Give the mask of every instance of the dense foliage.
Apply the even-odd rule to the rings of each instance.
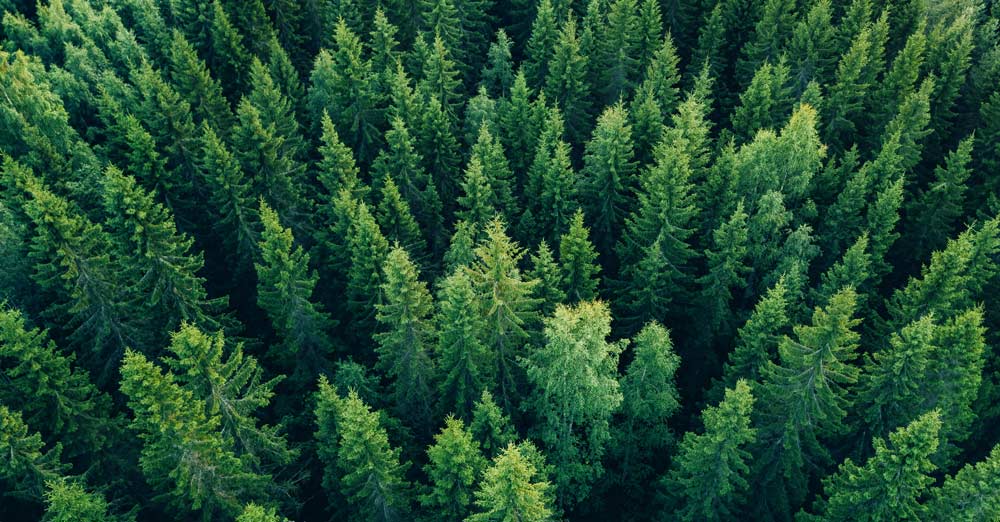
[[[0,520],[282,522],[300,520],[534,522],[565,520],[997,521],[1000,510],[1000,3],[980,0],[0,0]]]

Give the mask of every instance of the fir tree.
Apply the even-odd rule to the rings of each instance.
[[[377,306],[383,302],[382,285],[385,280],[382,270],[389,252],[389,243],[382,234],[375,220],[364,203],[359,203],[348,232],[348,249],[350,253],[350,265],[347,276],[346,294],[347,298],[347,307],[353,314],[353,325],[364,333],[360,334],[362,338],[367,337],[367,333],[374,330]]]
[[[587,81],[587,57],[580,53],[580,45],[576,32],[576,21],[571,16],[563,25],[551,52],[551,58],[548,63],[548,71],[544,80],[544,91],[547,99],[558,106],[566,117],[566,134],[572,142],[582,142],[590,125],[589,106],[590,87]]]
[[[8,495],[40,501],[44,493],[46,481],[57,479],[67,471],[68,467],[60,461],[61,445],[57,444],[47,450],[39,433],[29,434],[28,429],[19,412],[10,410],[7,406],[0,404],[0,449],[3,456],[0,460],[0,480],[5,486]]]
[[[489,47],[485,67],[482,73],[481,85],[485,87],[489,95],[495,98],[503,97],[508,95],[513,84],[515,75],[513,68],[512,51],[511,52],[512,43],[503,28],[497,30],[495,40]]]
[[[750,383],[760,383],[767,363],[776,359],[778,343],[783,333],[790,325],[787,286],[782,278],[766,292],[756,304],[750,317],[738,331],[736,345],[723,369],[723,384],[728,388],[733,387],[739,379],[745,379]]]
[[[127,349],[121,370],[121,389],[135,415],[132,425],[143,442],[140,465],[150,485],[167,499],[171,507],[184,511],[199,510],[206,516],[215,513],[237,514],[245,501],[259,497],[269,481],[269,477],[252,473],[248,462],[234,454],[221,430],[219,414],[207,415],[203,405],[194,400],[193,393],[178,386],[170,373],[165,373],[139,353]]]
[[[388,240],[401,246],[415,259],[422,259],[426,252],[426,242],[421,231],[410,210],[409,204],[403,199],[392,177],[386,179],[382,187],[382,197],[377,210],[377,216],[380,228]]]
[[[507,218],[516,217],[518,208],[514,198],[514,175],[499,137],[492,133],[489,126],[485,122],[480,126],[476,142],[471,146],[470,165],[474,157],[480,162],[484,176],[488,183],[490,190],[488,195],[491,206]]]
[[[1000,503],[996,498],[995,493],[1000,477],[1000,449],[995,446],[986,459],[974,464],[966,464],[956,474],[946,477],[942,486],[932,490],[933,494],[928,509],[931,517],[945,517],[966,522],[991,518],[1000,514]]]
[[[527,82],[532,86],[538,88],[544,85],[549,75],[549,66],[554,54],[554,50],[559,37],[559,30],[556,19],[559,14],[554,11],[552,0],[541,0],[538,5],[534,20],[531,27],[531,35],[526,44],[525,49],[526,60],[523,67]]]
[[[566,295],[562,288],[563,286],[562,275],[559,265],[555,262],[552,251],[544,239],[539,244],[535,254],[530,255],[531,269],[527,274],[528,278],[538,281],[533,294],[540,304],[540,310],[543,316],[549,316],[554,312],[556,305],[566,301]]]
[[[118,517],[109,513],[109,504],[100,493],[87,491],[82,484],[77,481],[63,478],[47,481],[45,496],[46,508],[45,515],[42,520],[49,522],[91,522],[120,521],[125,522],[131,518],[127,516]]]
[[[482,163],[477,156],[473,156],[466,167],[465,176],[461,185],[463,195],[458,198],[457,202],[461,209],[456,213],[456,217],[481,229],[485,227],[486,223],[496,215],[496,210],[491,204],[492,189],[484,172]]]
[[[726,390],[725,397],[718,406],[706,408],[702,414],[705,432],[699,435],[690,432],[685,435],[670,473],[663,478],[661,483],[676,504],[674,515],[685,521],[700,520],[724,520],[735,514],[735,508],[741,504],[748,485],[749,464],[752,457],[747,448],[756,440],[756,430],[752,428],[750,418],[755,398],[745,380],[738,380],[734,388]]]
[[[907,209],[908,220],[907,237],[912,241],[913,249],[918,255],[939,249],[944,246],[945,239],[953,236],[965,206],[966,182],[970,175],[969,164],[972,160],[973,136],[969,136],[960,142],[957,149],[948,154],[943,164],[934,169],[934,179],[926,189],[918,191]]]
[[[625,98],[634,87],[640,70],[641,48],[637,0],[615,0],[608,4],[607,20],[602,33],[598,35],[597,54],[599,61],[600,92],[606,104],[614,103],[620,98]]]
[[[171,64],[170,73],[171,79],[178,92],[191,106],[195,116],[202,122],[206,122],[225,136],[231,128],[234,122],[233,114],[225,97],[220,83],[214,79],[204,61],[200,59],[195,49],[180,32],[175,30],[173,34],[169,55]]]
[[[510,418],[503,413],[494,401],[491,393],[485,389],[474,405],[473,416],[470,426],[470,430],[481,446],[485,454],[490,457],[494,457],[503,451],[507,446],[515,441],[515,434],[510,424]]]
[[[748,216],[744,210],[743,203],[739,202],[731,217],[713,232],[713,247],[705,253],[709,271],[697,281],[701,288],[701,298],[706,314],[705,319],[710,331],[730,331],[732,313],[731,308],[733,297],[733,291],[746,285],[743,278],[749,269],[744,262],[748,250],[747,245],[748,238],[747,223]]]

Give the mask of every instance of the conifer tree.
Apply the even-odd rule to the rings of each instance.
[[[641,64],[641,35],[639,31],[638,0],[615,0],[608,4],[606,24],[599,38],[596,51],[599,62],[600,92],[607,105],[627,96],[636,84]]]
[[[528,176],[526,192],[537,196],[529,200],[535,203],[528,209],[534,211],[537,226],[536,234],[554,242],[567,227],[573,213],[578,207],[576,200],[577,179],[571,163],[569,145],[562,139],[563,125],[561,114],[556,108],[551,108],[538,143]]]
[[[492,394],[485,389],[474,405],[472,420],[470,424],[470,430],[488,457],[494,457],[510,444],[515,442],[516,436],[510,423],[510,418],[504,414],[494,401]]]
[[[475,403],[483,390],[492,389],[496,383],[489,382],[489,377],[492,373],[492,362],[489,353],[480,339],[483,331],[483,320],[476,310],[476,297],[469,276],[460,269],[444,279],[438,292],[438,307],[435,318],[438,330],[438,340],[436,353],[439,362],[441,379],[438,388],[439,396],[438,411],[453,414],[460,419],[471,420]]]
[[[131,518],[127,516],[118,517],[109,513],[109,504],[100,493],[87,491],[79,481],[63,478],[47,481],[45,494],[46,510],[43,519],[47,522],[109,522],[118,521],[125,522]]]
[[[178,233],[169,210],[154,202],[152,196],[137,185],[134,179],[122,173],[116,167],[109,167],[105,173],[104,186],[104,206],[109,218],[109,227],[118,245],[126,250],[126,271],[139,282],[136,288],[138,304],[157,330],[172,330],[182,321],[188,321],[214,329],[221,325],[212,313],[226,305],[226,298],[209,300],[204,287],[205,280],[196,274],[203,268],[202,255],[190,253],[194,240]]]
[[[570,303],[593,300],[597,297],[597,289],[599,281],[596,276],[600,271],[600,266],[597,262],[597,253],[589,239],[589,231],[584,225],[583,215],[582,211],[578,210],[571,221],[568,231],[561,237],[559,250],[560,266],[562,274],[562,288]]]
[[[414,259],[422,259],[426,251],[426,242],[421,231],[410,210],[409,204],[403,199],[392,177],[386,179],[382,187],[382,197],[377,210],[379,226],[388,241],[400,244]]]
[[[233,114],[223,93],[222,86],[212,75],[205,62],[200,59],[194,47],[186,40],[181,32],[174,30],[170,50],[170,77],[178,92],[190,105],[199,122],[206,122],[226,136],[234,123]]]
[[[333,347],[328,333],[335,324],[312,297],[318,280],[318,274],[309,268],[309,255],[303,251],[302,247],[294,244],[294,238],[291,230],[282,226],[278,214],[261,200],[260,215],[263,228],[259,245],[261,261],[255,265],[257,276],[257,303],[267,314],[280,341],[271,347],[269,354],[282,368],[293,371],[298,382],[311,382],[311,375],[324,369],[326,360]]]
[[[735,347],[723,369],[723,383],[727,389],[733,387],[739,379],[746,379],[752,386],[756,383],[760,383],[768,362],[775,360],[777,353],[777,346],[782,334],[791,324],[788,316],[789,306],[787,298],[787,288],[784,279],[780,280],[766,292],[756,304],[750,317],[738,331]]]
[[[929,461],[938,444],[938,434],[941,424],[939,411],[931,411],[889,435],[888,441],[879,438],[874,440],[875,455],[862,466],[855,464],[849,459],[839,466],[838,472],[824,481],[824,489],[827,498],[817,503],[816,511],[820,513],[823,520],[860,520],[864,521],[919,520],[928,509],[919,502],[934,479],[928,475],[937,468]]]
[[[267,508],[251,502],[246,505],[240,515],[236,518],[236,522],[289,522],[288,519],[280,518],[275,508]]]
[[[919,190],[906,209],[909,217],[906,235],[912,242],[914,252],[920,254],[940,249],[948,238],[953,236],[965,204],[966,182],[970,175],[969,164],[972,160],[973,136],[969,136],[961,141],[956,149],[945,158],[945,163],[935,168],[933,180],[925,190]]]
[[[443,257],[443,262],[446,273],[450,273],[462,267],[470,266],[475,261],[475,256],[476,236],[480,233],[480,229],[473,224],[463,221],[458,221],[455,225],[455,230],[451,237],[449,247]]]
[[[517,520],[528,522],[546,522],[552,519],[553,510],[548,501],[549,490],[552,486],[546,481],[535,480],[539,472],[518,446],[510,444],[495,457],[490,467],[486,470],[475,494],[475,504],[478,511],[466,518],[465,522],[503,522]]]
[[[789,0],[766,0],[759,8],[760,16],[756,21],[754,32],[750,40],[743,46],[741,58],[737,64],[737,72],[741,82],[745,84],[747,78],[766,62],[776,62],[785,44],[786,39],[791,35],[796,16],[795,14],[796,2]]]
[[[527,274],[528,278],[537,281],[533,294],[540,304],[540,310],[543,316],[550,316],[557,305],[566,301],[566,295],[563,289],[562,274],[559,265],[555,262],[552,251],[544,239],[539,244],[535,254],[530,255],[531,269]]]
[[[496,31],[495,41],[490,44],[487,54],[486,64],[482,73],[481,85],[485,87],[489,95],[495,98],[505,97],[509,94],[515,78],[515,73],[513,69],[512,49],[512,43],[505,30],[501,28]]]
[[[14,170],[13,176],[24,176],[19,181],[29,199],[24,202],[24,212],[34,225],[29,254],[35,265],[33,277],[43,291],[54,292],[55,302],[49,309],[72,345],[89,348],[88,360],[99,370],[99,377],[103,380],[117,356],[129,345],[140,345],[144,340],[138,327],[139,319],[126,313],[126,304],[129,296],[115,290],[114,281],[123,275],[112,263],[110,237],[100,226],[91,222],[64,199],[52,193],[23,168],[6,160],[5,170]]]
[[[442,111],[452,125],[458,121],[458,116],[462,103],[460,92],[461,81],[460,73],[456,64],[453,60],[451,50],[439,33],[435,33],[431,43],[431,47],[420,68],[422,74],[417,85],[417,89],[426,99],[436,98],[442,107]]]
[[[674,434],[667,423],[680,407],[680,397],[675,382],[675,376],[681,361],[674,351],[670,333],[660,324],[652,322],[646,325],[634,339],[634,357],[620,381],[623,398],[620,421],[614,426],[614,443],[609,448],[609,453],[618,463],[615,479],[631,496],[641,495],[657,464],[663,460],[657,457],[673,442]]]
[[[501,103],[500,116],[501,127],[503,131],[501,138],[515,175],[522,183],[533,158],[542,121],[530,99],[531,93],[523,68],[520,68],[514,79],[509,98]]]
[[[612,253],[616,238],[624,223],[636,168],[633,158],[632,129],[628,122],[629,112],[620,104],[606,108],[599,118],[592,139],[587,143],[584,158],[584,168],[581,172],[579,194],[584,209],[590,217],[598,249],[606,258]]]
[[[110,400],[90,382],[88,373],[75,366],[73,355],[64,355],[42,329],[26,327],[24,316],[19,310],[7,308],[0,310],[0,375],[5,376],[0,386],[0,402],[20,412],[27,423],[40,432],[49,441],[60,442],[65,449],[64,454],[68,459],[83,457],[92,463],[102,460],[93,456],[94,452],[108,447],[115,441],[119,425],[116,418],[112,417]]]
[[[701,415],[706,431],[698,436],[691,431],[685,435],[671,470],[660,483],[674,499],[675,507],[674,515],[685,521],[702,520],[725,520],[734,515],[736,507],[742,503],[744,494],[748,487],[749,464],[752,458],[747,447],[756,440],[756,430],[752,428],[750,419],[755,399],[748,384],[742,379],[737,381],[735,387],[725,391],[725,397],[718,406],[708,406]]]
[[[44,493],[46,481],[56,479],[68,471],[68,466],[60,461],[61,447],[58,443],[48,449],[43,449],[45,445],[39,433],[29,433],[28,428],[19,412],[10,410],[6,405],[0,404],[0,470],[0,483],[4,483],[7,495],[39,501]]]
[[[745,286],[744,276],[749,270],[744,261],[748,252],[747,243],[748,239],[747,222],[748,217],[741,201],[737,205],[736,209],[727,221],[713,231],[713,247],[705,253],[709,271],[696,281],[701,288],[700,295],[706,313],[705,319],[710,331],[729,332],[732,319],[731,305],[733,298],[733,291]]]
[[[740,142],[750,142],[759,129],[776,128],[778,124],[786,119],[788,109],[791,105],[791,93],[787,86],[789,79],[789,68],[782,60],[774,64],[765,61],[756,71],[746,90],[740,94],[740,105],[735,109],[732,120],[734,134]]]
[[[868,287],[872,277],[872,257],[867,233],[862,233],[853,245],[846,250],[841,258],[821,275],[820,283],[813,294],[813,302],[818,303],[825,302],[835,293],[845,286],[850,286],[859,291],[859,306],[864,304],[863,290]]]
[[[384,296],[384,303],[376,305],[378,321],[383,330],[374,336],[377,343],[378,365],[393,381],[393,397],[401,418],[407,421],[419,431],[429,431],[431,427],[433,406],[434,368],[429,352],[431,343],[435,334],[431,319],[432,303],[426,284],[418,280],[417,269],[402,248],[397,245],[387,255],[383,269],[382,292]]]
[[[840,429],[847,402],[845,386],[856,382],[859,370],[850,364],[856,356],[858,334],[853,331],[859,321],[853,318],[856,306],[856,293],[848,286],[832,296],[824,308],[815,308],[811,325],[799,325],[794,328],[795,340],[785,335],[778,345],[779,363],[769,362],[763,371],[763,383],[760,394],[763,407],[755,423],[758,427],[758,441],[753,452],[756,456],[752,473],[755,493],[766,494],[753,510],[762,513],[787,513],[802,502],[805,485],[813,467],[829,461],[828,450],[819,442],[820,438],[830,437]]]
[[[400,450],[390,446],[385,429],[381,424],[378,412],[371,410],[352,389],[346,398],[337,398],[333,405],[337,439],[335,454],[336,469],[338,473],[339,490],[345,498],[352,516],[362,520],[387,522],[407,519],[409,508],[409,494],[410,484],[404,479],[404,473],[408,465],[400,462]],[[322,423],[317,436],[321,445],[331,444],[330,440],[319,435],[324,432]],[[324,407],[321,394],[320,411]]]
[[[658,43],[646,69],[644,78],[639,90],[648,89],[664,115],[673,113],[678,103],[679,97],[678,85],[680,81],[680,74],[678,69],[679,59],[673,38],[669,33],[662,38],[662,42]],[[650,2],[644,1],[644,6]]]
[[[423,108],[422,119],[416,133],[417,145],[421,155],[423,168],[428,172],[438,192],[444,201],[452,201],[458,192],[457,182],[461,157],[459,143],[452,129],[456,127],[453,121],[449,121],[449,115],[442,106],[439,98],[435,97],[428,98]]]
[[[183,512],[199,509],[205,517],[217,513],[235,516],[242,508],[244,502],[261,496],[270,478],[251,471],[248,460],[239,458],[230,447],[230,443],[220,430],[219,414],[206,414],[204,405],[194,399],[193,393],[178,386],[170,373],[164,373],[141,354],[127,350],[121,368],[121,388],[135,417],[132,424],[143,443],[140,465],[147,480],[154,489],[164,496],[170,506]]]
[[[637,207],[627,219],[623,239],[618,245],[618,252],[623,265],[622,276],[626,286],[622,297],[623,319],[637,326],[651,320],[663,320],[670,304],[680,293],[690,276],[684,266],[695,255],[686,241],[694,231],[689,226],[697,211],[693,202],[689,158],[682,149],[664,139],[655,151],[656,163],[640,176]]]
[[[250,67],[250,76],[251,88],[244,98],[259,111],[264,127],[274,127],[275,135],[281,138],[280,152],[296,160],[301,158],[304,152],[305,146],[296,117],[293,102],[284,94],[266,66],[259,59],[254,58]]]
[[[488,195],[491,206],[507,218],[516,217],[518,208],[514,198],[514,175],[502,144],[498,136],[493,133],[485,122],[480,126],[476,142],[471,146],[470,163],[474,157],[481,163],[483,173],[489,185],[490,191]]]
[[[226,256],[232,263],[232,273],[234,277],[249,270],[257,256],[258,214],[256,205],[251,196],[251,185],[237,160],[216,132],[207,124],[202,124],[202,149],[199,161],[200,176],[209,192],[209,201],[214,211],[213,227],[225,246]]]
[[[389,243],[382,234],[374,218],[364,203],[359,202],[348,233],[348,249],[350,253],[350,265],[347,277],[346,293],[347,297],[347,307],[351,312],[354,320],[353,325],[363,333],[359,334],[364,339],[375,327],[376,307],[383,302],[382,286],[384,279],[382,270],[389,252]]]
[[[593,482],[603,474],[604,469],[600,462],[611,435],[609,424],[612,414],[622,403],[622,394],[616,377],[618,357],[622,347],[619,343],[607,343],[606,338],[610,333],[610,313],[607,305],[599,302],[582,302],[572,308],[558,306],[553,316],[545,320],[545,346],[529,356],[526,362],[527,377],[535,388],[531,403],[532,411],[539,419],[536,430],[554,467],[559,501],[564,506],[571,506],[585,499]]]
[[[944,517],[965,522],[993,518],[1000,514],[1000,502],[996,497],[995,492],[1000,482],[1000,448],[995,446],[986,459],[974,464],[966,464],[954,475],[946,477],[942,486],[932,490],[932,498],[928,505],[928,509],[930,517]]]
[[[589,111],[590,107],[590,87],[587,80],[587,57],[580,53],[580,45],[576,32],[575,17],[570,17],[560,29],[558,39],[553,46],[544,83],[544,91],[547,99],[558,106],[566,117],[566,134],[572,142],[582,142],[590,125]]]
[[[471,433],[466,429],[462,421],[453,417],[445,419],[445,427],[434,437],[435,443],[427,449],[429,464],[424,468],[431,482],[428,492],[420,496],[420,501],[424,508],[432,510],[436,516],[445,517],[449,520],[464,520],[469,513],[473,498],[474,491],[473,487],[485,469],[487,463]]]
[[[559,37],[559,29],[556,18],[561,14],[554,12],[552,0],[539,0],[534,20],[531,26],[531,35],[526,44],[525,49],[526,60],[523,67],[528,84],[536,88],[543,87],[549,75],[549,66],[554,54],[554,50]]]
[[[224,9],[222,0],[212,0],[211,5],[211,15],[207,18],[211,24],[209,28],[210,42],[210,49],[206,52],[198,39],[192,39],[190,34],[186,35],[200,51],[208,53],[206,57],[210,70],[218,72],[218,76],[231,103],[245,87],[247,68],[251,60],[251,54],[243,43],[243,38]]]
[[[844,150],[849,144],[850,137],[855,131],[860,115],[864,108],[863,102],[865,94],[871,86],[872,78],[868,71],[872,67],[870,63],[870,55],[874,46],[871,26],[864,28],[854,37],[849,49],[842,55],[838,63],[834,82],[830,85],[828,113],[824,119],[827,123],[824,141],[836,150]]]
[[[490,354],[492,367],[488,375],[496,382],[498,398],[505,411],[512,412],[520,396],[517,360],[522,352],[523,345],[529,338],[529,328],[533,327],[538,319],[538,301],[531,295],[538,283],[533,279],[522,279],[518,264],[523,255],[523,250],[506,235],[502,221],[495,218],[486,226],[484,238],[475,249],[476,261],[467,269],[479,302],[478,308],[484,322],[483,341]]]
[[[314,121],[319,121],[324,111],[330,115],[338,133],[349,147],[354,151],[359,162],[369,164],[375,156],[381,141],[378,116],[375,110],[377,103],[372,82],[372,67],[370,62],[362,56],[362,45],[360,40],[343,19],[339,19],[333,33],[333,51],[321,50],[316,56],[310,78],[311,85],[308,95],[308,104],[313,115]]]
[[[280,376],[264,381],[263,369],[252,356],[245,356],[240,343],[229,350],[225,349],[225,341],[222,331],[210,336],[189,324],[185,324],[172,335],[168,349],[174,357],[163,360],[176,373],[176,379],[181,386],[203,402],[207,417],[218,416],[222,431],[232,438],[232,448],[236,455],[250,458],[254,469],[265,470],[291,463],[297,455],[297,451],[290,449],[284,435],[279,432],[279,427],[261,426],[254,416],[269,405],[275,387],[284,377]],[[273,484],[279,488],[287,485]]]
[[[458,198],[457,202],[461,209],[456,214],[456,218],[469,223],[480,229],[484,228],[488,221],[496,215],[496,210],[491,204],[491,199],[492,190],[488,179],[485,175],[482,163],[476,155],[469,160],[461,186],[463,195]]]
[[[813,3],[795,25],[787,45],[787,52],[790,62],[790,77],[793,95],[799,94],[805,91],[810,82],[827,83],[831,77],[837,60],[836,47],[836,30],[832,23],[833,7],[829,0],[820,0]]]

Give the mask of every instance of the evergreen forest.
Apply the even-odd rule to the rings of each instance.
[[[1000,3],[995,0],[0,0],[0,520],[60,522],[558,522],[563,521],[1000,522]]]

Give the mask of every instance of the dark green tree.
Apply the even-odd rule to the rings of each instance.
[[[559,32],[559,36],[552,49],[547,72],[544,81],[544,90],[547,100],[557,105],[566,117],[566,134],[572,142],[581,143],[585,138],[591,122],[590,112],[590,86],[587,80],[587,63],[588,57],[581,54],[579,41],[577,36],[575,17],[570,17],[563,25]]]
[[[557,305],[566,301],[566,295],[563,289],[562,273],[559,264],[555,261],[552,251],[544,239],[539,243],[535,254],[530,255],[531,269],[527,274],[528,278],[538,282],[534,289],[533,295],[539,302],[540,310],[544,316],[551,315]]]
[[[636,167],[633,157],[632,128],[628,121],[630,113],[620,104],[606,108],[599,118],[592,138],[587,143],[584,158],[584,169],[580,172],[579,189],[580,199],[590,221],[598,249],[606,259],[613,253],[616,237],[622,229],[634,186]]]
[[[382,197],[377,210],[377,218],[380,227],[387,240],[399,244],[415,259],[422,259],[426,252],[426,242],[420,229],[410,210],[410,206],[402,197],[393,179],[389,176],[382,186]]]
[[[453,414],[461,419],[471,420],[476,401],[484,390],[492,389],[496,384],[488,380],[492,372],[492,363],[490,355],[480,338],[483,333],[483,319],[477,312],[476,296],[469,277],[463,270],[459,269],[442,281],[438,296],[438,308],[435,316],[438,332],[438,341],[436,353],[439,363],[441,379],[438,388],[439,395],[438,411]]]
[[[601,268],[597,261],[597,253],[589,239],[589,230],[584,226],[583,213],[579,209],[570,223],[568,231],[561,237],[559,249],[560,266],[562,274],[562,288],[570,303],[593,300],[597,297],[597,290],[599,282],[598,274]]]

